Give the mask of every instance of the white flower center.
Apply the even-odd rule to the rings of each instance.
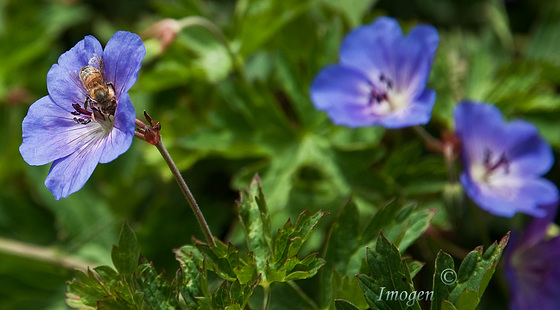
[[[369,105],[369,112],[375,115],[385,115],[398,110],[405,106],[407,102],[405,94],[397,92],[393,81],[382,74],[378,77],[378,81],[373,82],[370,86]]]
[[[473,163],[470,168],[470,174],[474,181],[481,183],[485,183],[492,186],[496,179],[508,174],[509,174],[510,170],[509,161],[503,152],[499,157],[492,153],[492,151],[486,148],[484,155],[482,163]]]

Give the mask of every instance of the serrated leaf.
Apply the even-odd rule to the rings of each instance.
[[[143,296],[144,303],[144,307],[155,310],[173,310],[178,308],[178,291],[176,286],[169,284],[165,278],[160,274],[158,275],[151,263],[145,263],[137,267],[135,280],[136,286]]]
[[[111,253],[112,260],[115,267],[119,273],[127,278],[131,277],[137,267],[140,254],[140,248],[136,237],[129,225],[125,223],[123,225],[119,236],[118,245],[113,245]]]
[[[493,243],[483,255],[482,253],[482,249],[476,249],[477,256],[476,265],[474,268],[468,266],[465,270],[471,273],[471,276],[464,282],[460,275],[456,286],[451,293],[449,299],[453,304],[457,306],[457,302],[466,291],[472,291],[477,292],[477,301],[473,308],[468,309],[475,309],[487,286],[491,278],[494,273],[500,259],[503,251],[509,240],[509,232],[500,240],[499,244]],[[462,266],[458,269],[461,271]],[[472,295],[470,292],[466,294]],[[467,263],[472,264],[472,261]]]
[[[216,240],[216,247],[209,246],[208,244],[197,242],[196,247],[208,258],[209,268],[222,278],[232,282],[238,279],[243,284],[253,281],[257,276],[257,271],[253,255],[250,255],[245,259],[240,258],[238,251],[230,242],[228,245],[223,244],[220,240]]]
[[[327,213],[320,211],[311,215],[306,210],[299,215],[296,224],[292,225],[290,220],[278,231],[275,237],[272,257],[266,266],[266,279],[265,283],[276,282],[283,282],[300,279],[305,279],[314,276],[325,263],[324,259],[318,259],[314,253],[301,260],[297,255],[302,246],[318,223]]]
[[[440,250],[436,258],[434,275],[433,280],[433,297],[431,306],[431,310],[440,310],[444,308],[442,303],[446,300],[456,284],[453,278],[448,276],[446,279],[446,283],[441,282],[441,276],[446,277],[446,274],[453,276],[455,271],[453,258],[448,254]]]
[[[101,284],[95,277],[89,268],[86,275],[83,271],[76,271],[76,276],[68,285],[68,292],[66,296],[66,302],[70,307],[78,309],[97,309],[97,301],[103,298],[108,293]]]
[[[215,309],[238,309],[235,307],[239,307],[239,309],[243,309],[248,304],[249,300],[253,293],[255,288],[257,287],[261,280],[260,275],[254,282],[245,284],[240,284],[237,280],[233,282],[223,281],[212,297],[212,304]]]
[[[358,277],[361,287],[365,294],[366,300],[371,307],[375,309],[405,309],[409,308],[416,309],[421,309],[417,301],[413,299],[413,303],[408,306],[409,299],[401,300],[401,298],[394,298],[394,291],[399,296],[406,292],[408,297],[414,290],[407,264],[401,257],[399,251],[395,245],[391,244],[383,234],[380,234],[376,244],[375,250],[367,249],[367,254],[366,259],[371,272],[372,277],[361,274]]]
[[[496,268],[505,247],[509,240],[509,233],[502,238],[498,244],[494,243],[483,254],[482,247],[478,247],[469,253],[459,268],[459,272],[455,275],[457,280],[451,284],[447,285],[444,281],[452,279],[441,275],[447,271],[454,270],[453,260],[450,256],[442,252],[439,253],[436,262],[436,270],[434,274],[434,301],[431,309],[436,310],[443,309],[446,299],[450,302],[458,309],[475,309],[479,302]]]
[[[123,277],[119,276],[116,281],[113,276],[118,273],[107,266],[103,266],[95,268],[100,270],[102,274],[96,276],[92,270],[88,269],[87,274],[78,271],[74,279],[68,285],[68,292],[66,296],[66,302],[70,307],[78,309],[97,309],[101,304],[107,309],[129,309],[134,308],[141,303],[141,296],[133,294]]]
[[[271,263],[270,265],[274,268],[286,263],[289,257],[296,255],[305,241],[309,238],[310,234],[319,222],[328,213],[320,211],[312,215],[310,215],[308,211],[303,211],[299,216],[294,226],[289,219],[281,229],[279,229],[275,237],[274,242],[273,253]]]
[[[253,253],[256,265],[257,271],[263,275],[263,280],[266,281],[265,272],[265,266],[268,258],[272,251],[271,238],[272,233],[269,214],[267,209],[265,200],[262,192],[261,183],[259,176],[255,175],[248,189],[240,192],[240,199],[238,205],[240,221],[245,230],[248,248]]]
[[[185,302],[189,309],[198,309],[197,298],[204,296],[202,285],[202,282],[205,282],[206,270],[202,268],[202,258],[199,257],[200,254],[197,248],[187,245],[176,251],[176,259],[180,262],[181,269],[178,274],[179,288]]]

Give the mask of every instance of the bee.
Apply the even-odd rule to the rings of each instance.
[[[93,109],[97,110],[104,116],[114,115],[116,109],[117,103],[115,95],[115,89],[113,83],[106,81],[103,69],[103,61],[102,57],[94,57],[89,63],[89,64],[81,68],[79,74],[79,78],[86,91],[86,97],[84,105],[84,108],[87,109],[88,105]],[[97,61],[98,66],[95,65]]]

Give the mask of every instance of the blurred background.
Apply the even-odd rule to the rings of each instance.
[[[521,118],[533,122],[558,154],[560,147],[560,1],[406,0],[248,0],[230,1],[174,0],[95,1],[77,0],[1,0],[0,5],[0,287],[0,309],[68,309],[64,302],[67,281],[72,279],[74,266],[111,265],[110,252],[123,222],[129,223],[138,235],[142,253],[172,279],[178,267],[172,250],[190,242],[192,237],[203,238],[195,220],[170,172],[154,146],[135,139],[130,150],[111,163],[99,165],[82,190],[57,202],[43,184],[50,166],[27,166],[17,149],[21,143],[21,123],[31,103],[47,94],[46,75],[59,56],[91,33],[104,45],[114,32],[124,29],[141,35],[148,51],[138,78],[130,93],[139,119],[144,109],[162,125],[162,137],[200,205],[215,235],[243,247],[235,206],[237,190],[247,187],[253,175],[259,172],[272,217],[273,231],[305,209],[336,212],[352,194],[364,216],[375,212],[375,207],[393,198],[418,201],[421,208],[438,208],[434,226],[452,230],[445,208],[450,186],[442,155],[428,151],[423,142],[409,129],[390,131],[378,127],[351,129],[332,125],[324,113],[314,110],[307,93],[314,76],[325,66],[336,62],[341,39],[352,29],[385,14],[398,19],[405,32],[420,22],[437,26],[441,39],[429,84],[438,94],[431,122],[425,128],[436,137],[453,130],[452,109],[463,98],[495,103],[508,119]],[[457,246],[469,249],[499,238],[509,230],[523,227],[529,218],[520,215],[511,220],[499,219],[485,214],[490,228],[482,238],[478,227],[466,217]],[[447,246],[425,237],[411,251],[433,268],[436,251]],[[508,288],[491,285],[484,298],[485,305],[506,305]],[[327,218],[309,242],[308,251],[319,249],[330,222]],[[546,177],[560,185],[560,171],[558,163]]]

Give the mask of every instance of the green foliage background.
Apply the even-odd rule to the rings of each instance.
[[[370,227],[369,235],[336,226],[344,220],[366,228],[368,219],[388,201],[395,198],[398,205],[416,202],[415,214],[426,225],[416,230],[423,232],[430,222],[438,229],[462,233],[444,240],[428,236],[404,238],[400,232],[411,223],[383,230],[391,242],[401,242],[400,250],[427,264],[419,274],[419,286],[430,290],[438,250],[470,249],[500,238],[509,230],[523,226],[528,218],[499,219],[470,206],[449,182],[442,154],[430,152],[411,129],[388,131],[378,127],[351,129],[332,125],[324,113],[316,111],[309,100],[309,87],[315,75],[325,66],[336,62],[340,40],[353,28],[385,15],[397,18],[405,30],[421,22],[437,26],[441,38],[429,86],[437,91],[435,109],[427,130],[437,136],[453,131],[452,110],[463,97],[497,104],[508,119],[521,118],[534,122],[556,151],[560,150],[560,10],[559,1],[485,1],[293,0],[223,1],[179,0],[101,1],[69,0],[5,0],[0,2],[0,242],[17,241],[19,246],[29,244],[58,255],[60,259],[71,258],[97,265],[111,265],[111,249],[125,220],[137,234],[142,254],[171,280],[179,266],[172,251],[192,242],[191,236],[204,239],[195,220],[159,153],[152,146],[135,139],[130,150],[110,164],[99,165],[83,190],[57,202],[43,184],[49,168],[28,166],[17,151],[21,141],[21,123],[31,103],[47,94],[45,75],[60,55],[89,33],[105,44],[116,30],[127,30],[142,35],[148,52],[130,96],[140,118],[143,109],[162,124],[162,138],[193,191],[214,233],[220,240],[232,242],[237,248],[247,250],[235,205],[239,190],[247,188],[255,172],[260,175],[274,233],[291,217],[293,223],[303,210],[331,212],[320,223],[303,248],[303,253],[321,252],[321,257],[338,262],[380,231]],[[0,251],[0,309],[65,309],[66,282],[74,278],[74,272],[60,263],[32,259]],[[216,25],[228,44],[206,28],[197,25],[182,29],[165,50],[156,38],[144,34],[151,25],[165,18],[181,19],[197,15]],[[508,302],[499,271],[480,307],[488,308]],[[335,254],[324,249],[327,232],[342,228],[350,245]],[[291,307],[305,309],[307,304],[289,285],[278,285],[273,298],[293,301]],[[318,276],[299,284],[307,297],[322,305]],[[340,264],[334,267],[340,274],[358,272],[365,266]],[[446,204],[460,208],[461,222],[446,212]],[[357,214],[340,211],[352,195]],[[559,168],[557,163],[547,177],[560,184]]]

